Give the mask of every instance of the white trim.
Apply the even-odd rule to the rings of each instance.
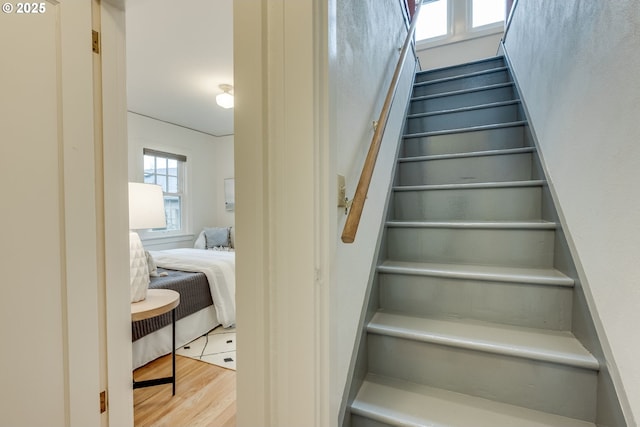
[[[269,399],[271,392],[271,373],[269,367],[270,350],[269,346],[270,334],[269,322],[268,289],[269,266],[267,255],[269,251],[266,226],[268,216],[265,190],[266,144],[262,142],[266,136],[265,109],[267,91],[263,77],[256,80],[255,76],[264,76],[267,69],[266,58],[262,48],[267,29],[265,19],[267,2],[233,2],[235,108],[234,106],[234,142],[236,205],[235,222],[237,226],[236,233],[236,286],[238,353],[249,355],[239,360],[237,366],[237,406],[236,425],[241,426],[251,426],[270,425],[271,403]]]
[[[99,226],[96,211],[96,192],[102,178],[100,171],[95,168],[96,160],[94,126],[99,126],[94,120],[94,96],[100,97],[94,91],[93,59],[84,37],[89,34],[92,22],[92,2],[75,2],[67,0],[58,5],[60,22],[59,55],[60,133],[62,145],[61,164],[63,168],[61,200],[63,204],[63,251],[62,258],[64,265],[63,291],[64,299],[62,310],[66,323],[68,391],[68,425],[96,425],[100,423],[98,396],[100,385],[100,346],[99,321],[99,286],[104,277],[98,266],[100,256],[98,244]]]
[[[321,142],[326,133],[319,118],[326,114],[327,68],[324,42],[328,20],[326,2],[319,0],[297,0],[293,2],[234,2],[234,80],[236,84],[235,130],[236,224],[237,284],[238,352],[246,355],[238,361],[237,388],[237,425],[327,425],[328,397],[326,392],[328,348],[324,346],[327,336],[324,321],[326,310],[324,281],[328,233],[324,233],[325,217],[318,209],[325,209],[326,191],[322,183],[325,177],[327,164],[315,155],[325,152]],[[317,384],[320,377],[325,386]]]
[[[175,246],[176,244],[185,247],[186,242],[188,242],[187,246],[191,247],[194,241],[194,234],[175,234],[171,235],[167,235],[148,237],[141,238],[141,239],[146,250],[154,250],[158,247],[157,249],[163,249],[167,245]]]
[[[330,74],[330,27],[331,17],[335,9],[335,3],[328,1],[315,1],[313,10],[314,32],[314,67],[316,74],[313,80],[315,101],[313,130],[315,145],[313,149],[314,167],[314,238],[315,244],[314,263],[315,339],[316,357],[314,361],[315,405],[315,425],[334,427],[337,422],[331,411],[331,368],[330,323],[331,291],[333,259],[332,249],[337,244],[335,205],[337,194],[336,186],[331,185],[337,173],[337,163],[335,159],[335,141],[332,145],[330,122],[331,95]]]
[[[503,31],[502,21],[499,26],[492,27],[487,29],[482,29],[478,31],[465,33],[443,38],[423,40],[416,43],[416,50],[419,51],[426,50],[437,47],[487,37],[504,32]]]
[[[422,51],[437,47],[471,40],[490,36],[504,32],[504,21],[500,21],[475,28],[472,27],[472,0],[448,0],[448,25],[449,29],[448,34],[441,36],[428,39],[418,40],[416,43],[416,51]],[[459,26],[463,27],[461,32],[460,28],[456,31]]]
[[[103,299],[106,306],[106,336],[108,396],[108,425],[112,426],[133,427],[132,353],[130,307],[130,295],[129,284],[128,201],[127,190],[128,170],[125,39],[125,15],[123,1],[111,0],[100,2],[101,12],[101,32],[103,137],[104,191],[104,210],[106,290]]]

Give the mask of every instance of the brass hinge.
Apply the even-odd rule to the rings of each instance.
[[[101,414],[107,411],[107,399],[106,390],[104,390],[100,392],[100,412]]]
[[[98,31],[92,30],[92,48],[93,52],[99,54],[100,52],[100,35]]]

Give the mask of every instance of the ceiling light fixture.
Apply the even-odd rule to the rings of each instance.
[[[218,86],[224,93],[216,95],[216,103],[221,107],[227,109],[234,107],[234,96],[229,92],[234,89],[232,85],[226,84],[222,84]]]

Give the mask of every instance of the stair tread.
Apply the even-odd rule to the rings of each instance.
[[[543,284],[562,286],[574,286],[574,280],[555,269],[512,267],[434,263],[397,261],[387,260],[377,267],[379,272],[436,276],[453,278],[522,283]]]
[[[400,163],[405,162],[414,162],[435,160],[454,159],[460,158],[479,157],[516,154],[531,153],[535,151],[535,147],[521,147],[517,148],[511,148],[490,150],[443,154],[424,156],[401,157],[396,160]]]
[[[451,76],[439,78],[431,80],[423,81],[414,83],[414,88],[424,86],[456,80],[461,79],[495,73],[504,71],[508,71],[508,66],[500,66],[498,67],[490,68],[485,70],[477,71]]]
[[[479,104],[467,106],[433,111],[418,113],[411,114],[407,114],[406,119],[413,119],[425,117],[455,113],[466,112],[478,110],[483,109],[489,109],[493,108],[513,105],[517,105],[522,102],[518,99],[512,99],[514,100],[492,102],[490,103]]]
[[[557,223],[541,220],[517,221],[470,221],[466,220],[448,221],[403,221],[394,220],[385,222],[387,227],[424,228],[431,228],[484,229],[556,229]]]
[[[456,90],[434,94],[417,96],[410,99],[410,101],[420,101],[433,99],[445,97],[465,94],[488,90],[504,88],[505,87],[514,86],[514,82],[508,82],[502,83],[492,84],[465,89]]]
[[[545,185],[546,181],[544,180],[527,180],[525,181],[514,181],[492,182],[469,183],[457,184],[441,184],[419,185],[410,185],[394,186],[392,191],[417,191],[440,190],[471,189],[500,188],[527,187],[539,187]]]
[[[455,133],[461,133],[497,129],[511,127],[523,126],[527,124],[527,121],[516,121],[512,122],[500,123],[493,124],[473,126],[460,128],[416,133],[402,135],[404,139],[419,138],[433,136],[450,134]]]
[[[484,63],[482,62],[500,61],[500,60],[504,61],[504,55],[498,55],[494,56],[489,56],[485,58],[478,59],[460,64],[447,65],[440,67],[429,68],[428,70],[420,70],[416,71],[416,75],[422,75],[435,73],[447,70],[452,70],[458,68],[463,69],[470,65],[474,65]]]
[[[599,370],[599,363],[591,353],[583,347],[571,332],[536,329],[467,319],[459,320],[408,316],[400,314],[377,311],[367,326],[367,332],[468,349],[553,363],[594,370]]]
[[[463,69],[470,65],[474,65],[482,63],[488,62],[505,59],[503,55],[496,55],[471,61],[464,63],[433,68],[425,70],[420,70],[416,72],[416,75],[425,75],[440,72],[445,70],[449,70],[457,68]]]
[[[565,417],[445,390],[374,375],[368,375],[361,387],[351,407],[351,412],[392,425],[446,427],[578,427],[597,427],[594,423]]]

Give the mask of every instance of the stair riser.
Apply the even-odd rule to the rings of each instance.
[[[444,389],[565,416],[591,421],[595,419],[597,375],[595,371],[570,367],[562,365],[488,353],[368,333],[369,372],[397,378]]]
[[[387,232],[387,242],[388,256],[391,260],[443,263],[454,263],[507,266],[512,267],[531,267],[550,268],[553,262],[554,230],[455,229],[451,228],[422,228],[388,227]]]
[[[510,104],[508,105],[455,112],[412,118],[408,118],[405,130],[405,134],[411,134],[425,132],[448,130],[477,126],[516,121],[521,120],[520,108],[520,104]]]
[[[515,96],[514,90],[512,86],[507,86],[498,88],[485,90],[480,90],[475,92],[459,94],[421,100],[417,100],[411,101],[410,106],[409,114],[425,113],[459,108],[505,101],[513,100]]]
[[[398,185],[424,185],[447,184],[460,184],[494,182],[521,181],[530,180],[532,176],[532,153],[520,153],[518,154],[510,154],[421,161],[400,162],[398,166]]]
[[[491,60],[443,69],[430,71],[420,72],[416,74],[415,82],[420,82],[427,81],[466,74],[475,72],[482,71],[505,66],[504,59],[502,58],[496,58]]]
[[[484,74],[439,82],[430,83],[414,87],[412,97],[430,95],[458,90],[469,89],[493,84],[510,82],[510,78],[507,71],[498,71]]]
[[[515,148],[519,148],[531,145],[524,135],[525,126],[512,127],[470,132],[455,133],[425,137],[415,138],[405,138],[403,142],[403,157],[424,156],[430,155],[449,154]]]
[[[350,426],[353,427],[394,427],[390,424],[384,423],[362,416],[355,414],[351,414],[351,422]]]
[[[520,187],[516,188],[494,188],[406,191],[396,191],[393,195],[393,202],[392,219],[397,220],[483,220],[488,221],[511,220],[532,220],[541,218],[541,187]]]
[[[409,315],[472,319],[519,326],[557,330],[571,330],[572,288],[556,286],[446,278],[439,277],[381,273],[378,275],[380,308]]]

